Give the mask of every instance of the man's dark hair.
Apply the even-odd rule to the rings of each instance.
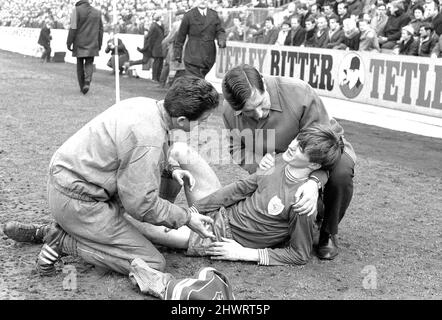
[[[242,64],[233,68],[226,73],[222,82],[222,89],[225,100],[227,101],[234,110],[242,110],[246,101],[252,96],[252,89],[256,88],[262,95],[264,92],[264,85],[262,76],[257,69],[250,65],[246,64]]]
[[[321,165],[321,168],[325,170],[331,170],[340,159],[344,148],[344,143],[342,137],[338,137],[332,130],[331,128],[323,125],[316,124],[303,129],[298,133],[297,138],[300,148],[309,158],[310,162]]]
[[[413,15],[415,10],[420,10],[423,14],[425,11],[425,10],[423,6],[422,5],[419,5],[415,6],[413,10]]]
[[[274,25],[274,21],[273,17],[269,17],[271,16],[267,17],[266,17],[265,21],[269,21],[273,24],[271,25]]]
[[[207,80],[193,76],[182,76],[176,80],[166,94],[164,101],[164,106],[166,110],[171,117],[178,117],[183,116],[192,121],[198,120],[205,112],[216,108],[219,103],[219,95],[215,88]]]

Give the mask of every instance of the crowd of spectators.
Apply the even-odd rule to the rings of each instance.
[[[442,57],[442,6],[438,0],[296,0],[291,2],[283,0],[209,0],[209,5],[212,9],[217,10],[226,30],[227,40],[279,45],[288,45],[336,49],[384,52],[399,54]],[[69,28],[70,13],[75,2],[70,0],[0,0],[0,26],[32,27],[38,28],[50,21],[53,28]],[[118,21],[118,32],[125,33],[144,34],[147,30],[154,12],[162,12],[165,16],[165,25],[169,25],[168,17],[173,17],[172,13],[178,10],[187,10],[192,7],[194,0],[179,1],[169,0],[122,0],[117,3]],[[91,4],[102,11],[105,31],[114,30],[112,0],[90,0]]]

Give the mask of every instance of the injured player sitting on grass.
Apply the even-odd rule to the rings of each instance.
[[[318,231],[321,213],[308,216],[295,213],[292,209],[293,197],[297,190],[308,178],[311,172],[320,168],[328,171],[340,159],[344,145],[342,140],[335,135],[332,130],[323,126],[315,125],[301,131],[281,156],[276,156],[273,167],[265,171],[259,171],[248,177],[221,188],[218,179],[213,171],[203,159],[184,144],[175,146],[172,156],[182,167],[194,176],[190,184],[193,188],[192,192],[185,188],[187,200],[193,211],[210,216],[215,222],[208,228],[217,236],[217,241],[202,238],[185,226],[175,230],[169,230],[164,227],[143,223],[142,233],[154,243],[169,247],[187,249],[187,254],[193,256],[209,256],[213,259],[237,261],[252,261],[262,265],[281,265],[290,264],[301,265],[307,263],[311,256],[313,249],[315,231]],[[319,204],[318,211],[323,207]]]

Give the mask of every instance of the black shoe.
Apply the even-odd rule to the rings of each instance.
[[[61,258],[62,252],[62,242],[66,234],[66,233],[58,224],[54,223],[50,226],[48,231],[43,240],[45,244],[43,246],[37,258],[36,263],[36,268],[41,276],[50,276],[54,275],[56,271],[55,267],[55,263]]]
[[[338,247],[336,243],[336,240],[335,235],[329,235],[331,234],[321,232],[317,250],[317,255],[319,259],[326,260],[333,260],[338,254]]]
[[[6,223],[3,230],[6,236],[18,242],[26,242],[38,244],[43,243],[43,239],[49,229],[49,225],[45,225],[27,224],[15,221],[11,221]]]
[[[90,87],[89,84],[85,84],[82,89],[82,93],[85,95],[89,90]]]

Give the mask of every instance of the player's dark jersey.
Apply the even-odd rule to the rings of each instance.
[[[306,215],[300,216],[291,210],[291,206],[294,202],[294,195],[300,185],[304,182],[294,183],[288,180],[284,171],[287,165],[279,155],[276,160],[275,167],[264,174],[255,173],[247,178],[231,184],[196,202],[195,206],[200,213],[209,212],[217,209],[222,206],[226,207],[229,213],[229,222],[234,240],[246,247],[260,249],[260,263],[268,265],[293,264],[303,264],[307,262],[311,254],[313,243],[313,230],[314,224],[312,216],[308,217]],[[285,245],[288,241],[288,245],[282,248],[269,248]]]

